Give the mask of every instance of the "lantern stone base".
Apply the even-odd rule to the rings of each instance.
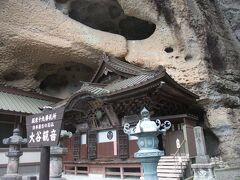
[[[22,180],[22,176],[18,174],[8,174],[4,175],[1,179],[2,180]]]
[[[157,170],[157,165],[159,161],[160,157],[165,153],[162,151],[157,150],[159,149],[149,149],[147,150],[141,150],[136,153],[135,154],[134,156],[140,161],[142,166],[143,166],[144,172],[144,180],[158,180],[157,173],[156,168]]]
[[[157,159],[159,160],[159,159],[157,156],[156,158],[152,157],[153,158],[149,158],[147,163],[145,158],[142,162],[140,158],[139,160],[140,160],[144,170],[144,180],[158,180],[156,168],[157,168],[158,161],[152,162],[150,161],[153,161]]]
[[[194,180],[216,180],[214,170],[214,166],[216,165],[209,163],[211,164],[192,164],[192,166],[191,166],[194,172]]]
[[[63,161],[63,157],[67,152],[67,148],[59,147],[51,147],[50,162],[50,179],[53,180],[64,180],[64,178],[62,178]]]

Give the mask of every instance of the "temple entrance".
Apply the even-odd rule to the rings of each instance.
[[[165,149],[163,145],[163,141],[162,134],[159,134],[158,137],[159,142],[158,147],[158,149],[164,151],[165,153]]]
[[[177,114],[179,115],[162,116],[156,117],[151,120],[153,120],[160,119],[162,123],[165,121],[170,121],[172,125],[171,124],[171,128],[167,131],[165,135],[161,133],[158,137],[159,142],[158,149],[160,150],[164,150],[164,154],[167,156],[180,155],[194,156],[195,154],[193,130],[193,127],[196,126],[196,121],[199,120],[195,117],[184,114]],[[179,139],[181,145],[180,150],[177,151],[176,142],[177,139]]]
[[[173,155],[177,152],[176,141],[178,138],[181,144],[182,142],[183,144],[179,151],[178,150],[178,154],[185,155],[185,149],[183,139],[184,141],[184,134],[182,129],[176,129],[172,128],[168,130],[165,135],[162,134],[158,135],[159,144],[158,145],[158,149],[164,151],[164,155],[169,156]]]
[[[177,153],[176,140],[179,139],[180,143],[182,143],[184,139],[183,131],[181,130],[175,130],[177,131],[173,131],[167,132],[164,138],[165,140],[165,155],[175,155],[176,151]],[[181,149],[180,147],[179,153],[181,153],[181,155],[185,154],[185,149],[183,146]]]

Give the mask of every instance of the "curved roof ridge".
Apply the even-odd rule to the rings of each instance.
[[[124,77],[127,78],[134,76],[143,75],[143,74],[148,75],[146,74],[151,75],[156,74],[156,73],[165,71],[164,67],[163,66],[159,66],[158,68],[153,70],[148,68],[140,67],[136,65],[118,59],[113,56],[108,55],[105,53],[101,56],[101,60],[99,63],[98,67],[93,76],[91,80],[91,82],[98,82],[99,79],[105,71],[105,67],[106,68],[111,71]]]
[[[153,75],[141,74],[143,75],[134,76],[130,78],[124,80],[111,84],[108,85],[104,88],[110,91],[108,92],[116,92],[123,89],[130,87],[132,87],[138,84],[145,82],[150,79],[154,78],[154,75]]]
[[[115,69],[119,71],[124,72],[128,74],[135,75],[149,74],[153,74],[156,72],[152,70],[147,68],[143,68],[127,62],[122,61],[112,56],[107,56],[106,54],[103,58],[103,60],[106,64]]]
[[[101,86],[91,83],[87,83],[87,82],[83,84],[82,87],[75,93],[88,92],[92,94],[99,95],[105,93],[109,93],[109,90],[108,90],[103,87],[99,87]]]

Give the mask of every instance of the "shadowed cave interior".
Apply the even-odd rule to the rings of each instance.
[[[70,6],[69,17],[86,25],[95,29],[116,34],[120,34],[129,40],[140,40],[145,39],[152,35],[155,31],[156,25],[150,22],[146,21],[133,17],[125,15],[122,8],[116,0],[79,0],[72,2]]]

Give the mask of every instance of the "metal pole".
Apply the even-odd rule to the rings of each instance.
[[[48,146],[46,147],[42,147],[41,151],[41,155],[40,168],[39,180],[49,180],[49,170],[50,154],[50,147]]]

